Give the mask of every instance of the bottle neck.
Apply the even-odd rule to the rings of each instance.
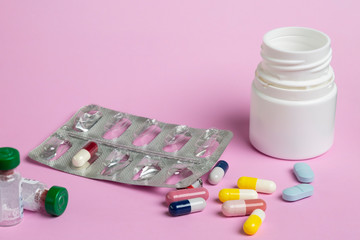
[[[14,174],[15,170],[14,172],[14,169],[10,169],[12,170],[0,170],[0,176],[8,176]]]
[[[11,170],[0,170],[0,181],[11,181],[9,180],[13,179],[15,172],[13,169]]]
[[[45,202],[46,196],[48,192],[49,191],[45,189],[45,190],[41,192],[40,199],[40,204],[41,208],[45,208]]]
[[[269,32],[264,36],[261,53],[262,61],[257,67],[254,85],[260,92],[273,97],[291,100],[304,100],[311,99],[323,96],[332,91],[335,86],[334,81],[334,74],[330,64],[332,53],[329,37],[323,33],[312,29],[295,27],[275,29]]]

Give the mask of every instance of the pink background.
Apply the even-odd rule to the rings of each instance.
[[[359,206],[360,107],[359,29],[359,5],[357,1],[282,1],[278,0],[268,1],[143,1],[17,1],[0,1],[0,87],[1,93],[0,146],[11,146],[20,149],[22,163],[17,169],[24,176],[42,181],[49,186],[58,185],[67,187],[71,195],[67,211],[59,219],[26,211],[22,223],[16,227],[0,228],[0,239],[240,239],[245,236],[241,229],[246,218],[226,218],[220,213],[221,205],[217,200],[218,191],[223,188],[234,187],[238,178],[243,175],[275,180],[279,188],[273,195],[260,195],[268,203],[267,218],[253,239],[358,239],[360,233]],[[176,218],[170,217],[164,204],[164,196],[169,189],[137,187],[82,178],[51,169],[27,158],[27,154],[59,127],[82,106],[95,103],[111,109],[158,119],[165,122],[183,124],[198,128],[216,127],[233,131],[234,137],[222,157],[231,165],[226,177],[218,186],[205,185],[211,194],[204,212]],[[310,198],[292,203],[281,201],[282,189],[298,184],[291,170],[294,162],[275,159],[263,155],[252,148],[248,138],[250,88],[255,69],[260,60],[260,47],[263,35],[269,30],[284,26],[303,26],[318,29],[328,34],[332,38],[333,56],[332,65],[335,71],[338,95],[335,142],[330,151],[319,157],[308,161],[315,173],[315,194]]]

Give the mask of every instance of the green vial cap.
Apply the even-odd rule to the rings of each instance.
[[[45,199],[45,209],[48,214],[56,216],[59,216],[64,213],[68,203],[68,192],[66,188],[61,187],[57,186],[54,186],[49,189]]]
[[[0,148],[0,170],[4,171],[9,170],[15,169],[20,163],[20,155],[18,150],[13,148],[7,147],[2,147],[4,148]]]

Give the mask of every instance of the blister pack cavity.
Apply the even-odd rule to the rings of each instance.
[[[89,178],[107,180],[129,184],[162,187],[181,188],[189,186],[210,170],[217,161],[229,143],[233,135],[230,131],[211,128],[207,129],[196,129],[184,125],[168,124],[156,120],[115,111],[95,105],[89,105],[82,108],[66,123],[41,144],[29,153],[29,157],[36,161],[65,172]],[[96,143],[97,148],[95,153],[91,155],[86,163],[80,167],[73,164],[73,157],[92,142]]]

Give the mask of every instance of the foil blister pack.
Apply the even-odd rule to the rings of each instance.
[[[211,128],[207,129],[197,129],[182,125],[164,123],[156,120],[115,111],[95,105],[89,105],[83,107],[67,122],[41,144],[29,153],[29,158],[51,167],[68,173],[89,178],[106,180],[128,184],[161,187],[181,188],[189,186],[210,170],[219,158],[229,143],[233,135],[230,131]],[[73,157],[90,142],[95,142],[99,148],[82,167],[75,167],[72,161]]]

